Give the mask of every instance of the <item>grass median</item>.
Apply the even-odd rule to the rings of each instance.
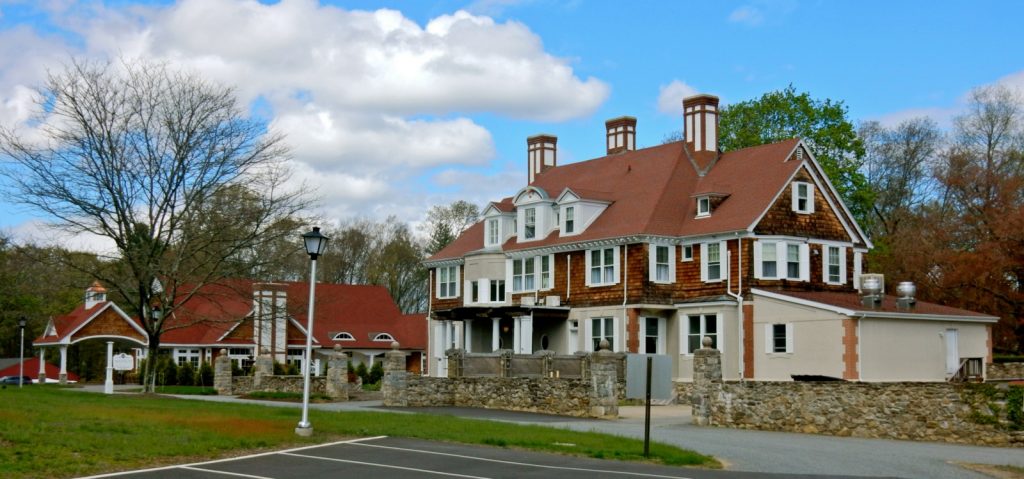
[[[300,438],[294,434],[298,411],[293,408],[186,400],[150,395],[105,395],[67,390],[50,386],[0,389],[0,470],[9,478],[48,477],[70,477],[227,457],[252,452],[331,441],[343,438],[384,435],[486,445],[621,460],[642,461],[643,441],[598,433],[583,433],[559,429],[438,416],[364,412],[337,412],[309,411],[316,433],[310,438]],[[651,463],[719,468],[715,459],[665,444],[651,443]]]

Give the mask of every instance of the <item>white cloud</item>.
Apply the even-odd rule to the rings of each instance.
[[[609,85],[595,78],[579,78],[568,60],[548,54],[539,36],[521,23],[461,11],[436,17],[421,26],[396,10],[348,11],[313,0],[284,0],[270,5],[250,0],[181,0],[169,6],[110,6],[59,0],[37,8],[60,31],[59,35],[45,34],[23,27],[0,32],[0,122],[24,124],[31,104],[30,86],[41,84],[46,68],[57,69],[72,56],[143,58],[167,61],[236,88],[242,105],[259,104],[266,110],[272,128],[287,135],[298,179],[317,186],[324,199],[323,212],[363,214],[404,212],[412,219],[426,210],[436,171],[448,168],[480,168],[495,158],[492,134],[473,119],[475,114],[541,121],[561,121],[590,115],[609,97]],[[511,0],[490,0],[473,5],[476,12],[496,12],[515,3]]]
[[[744,24],[750,26],[756,26],[761,25],[764,21],[764,17],[760,10],[756,7],[748,5],[744,5],[733,10],[728,17],[729,22]]]
[[[29,243],[41,246],[57,246],[74,250],[88,252],[111,257],[116,255],[116,245],[108,238],[86,233],[73,233],[41,220],[30,220],[7,228],[6,232],[18,243],[25,244]]]
[[[687,97],[698,94],[698,90],[684,82],[679,80],[674,80],[667,85],[661,85],[658,98],[658,110],[662,113],[679,116],[682,111],[682,100]]]
[[[873,119],[886,126],[893,127],[904,121],[919,117],[928,117],[937,123],[940,128],[947,129],[952,127],[956,117],[965,113],[966,107],[971,98],[972,89],[961,93],[953,103],[949,105],[924,108],[916,108],[901,110],[881,115]],[[1024,70],[1001,77],[993,82],[978,87],[997,85],[1006,87],[1024,99]]]

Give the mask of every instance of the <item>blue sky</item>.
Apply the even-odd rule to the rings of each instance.
[[[430,205],[465,199],[481,204],[512,194],[525,183],[525,137],[542,132],[558,135],[560,164],[603,155],[603,121],[626,114],[638,117],[638,145],[652,147],[683,124],[678,100],[687,92],[718,94],[724,104],[747,100],[791,84],[816,98],[844,101],[851,120],[895,121],[926,114],[947,127],[972,88],[1001,83],[1024,93],[1023,2],[845,1],[641,2],[511,0],[386,2],[185,0],[177,2],[0,1],[0,123],[25,124],[29,88],[68,57],[136,56],[166,60],[237,87],[241,98],[289,136],[297,175],[317,188],[323,199],[320,213],[330,221],[392,215],[416,223]],[[4,202],[0,227],[20,238],[30,238],[44,219]]]

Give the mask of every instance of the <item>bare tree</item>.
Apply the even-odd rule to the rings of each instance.
[[[436,205],[429,210],[426,222],[422,225],[428,236],[426,251],[429,255],[435,254],[456,239],[460,234],[479,220],[480,211],[476,205],[463,200],[458,200],[446,206]]]
[[[861,124],[858,133],[865,146],[866,152],[864,166],[865,174],[874,196],[868,227],[873,236],[882,238],[893,235],[913,209],[918,207],[934,193],[935,182],[931,173],[936,164],[936,158],[944,138],[933,120],[922,117],[905,121],[890,129],[874,121]]]
[[[175,325],[176,311],[203,288],[224,278],[229,263],[262,242],[271,241],[286,232],[269,227],[307,207],[307,200],[298,192],[284,190],[286,149],[281,136],[266,131],[264,123],[244,117],[233,90],[157,63],[123,60],[101,63],[73,61],[58,73],[50,73],[38,93],[37,119],[39,142],[32,135],[7,127],[0,129],[0,153],[12,160],[5,170],[15,199],[56,220],[60,226],[73,233],[88,233],[110,239],[117,252],[107,259],[117,267],[97,267],[73,261],[71,266],[87,272],[118,293],[140,320],[148,334],[150,354],[157,352],[162,332]],[[246,197],[246,209],[228,212],[232,197]],[[143,372],[148,389],[154,386],[151,367]]]

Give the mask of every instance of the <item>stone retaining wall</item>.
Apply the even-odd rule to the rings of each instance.
[[[302,393],[304,388],[304,377],[300,375],[273,375],[273,362],[268,355],[260,355],[255,359],[253,376],[232,376],[230,359],[223,348],[214,362],[215,375],[214,386],[219,395],[243,395],[256,391]],[[329,357],[327,375],[310,377],[310,394],[324,394],[336,400],[348,400],[347,363],[348,359],[341,351],[339,347],[335,347],[334,354]]]
[[[457,378],[443,378],[420,376],[406,376],[405,381],[405,407],[457,406],[533,412],[581,417],[589,416],[590,406],[590,384],[580,379],[471,377]]]
[[[1024,362],[1015,362],[1011,363],[995,363],[987,365],[987,378],[991,380],[1020,379],[1024,379]]]

